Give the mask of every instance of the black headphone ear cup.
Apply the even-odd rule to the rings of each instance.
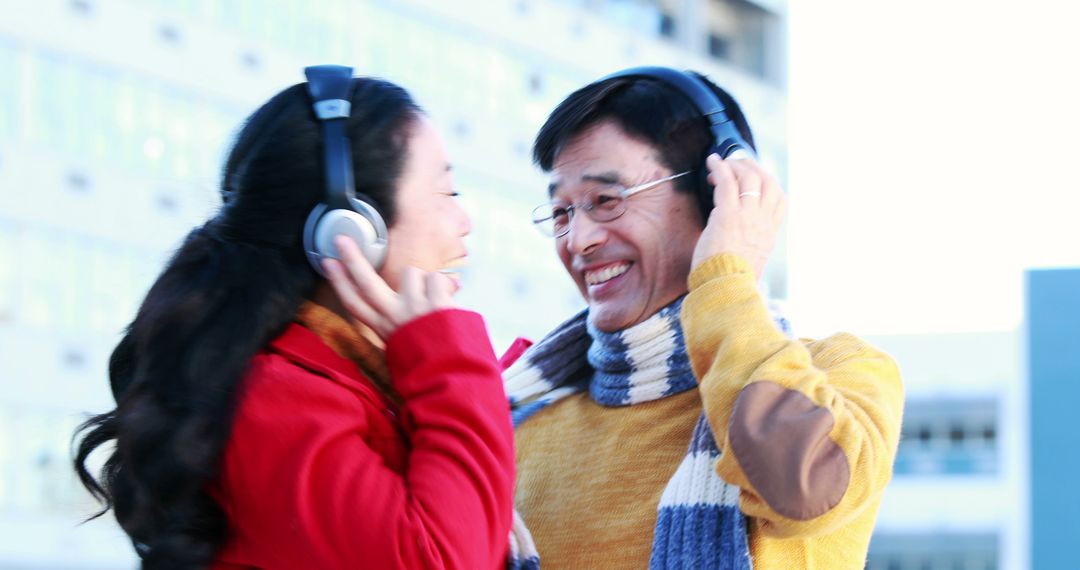
[[[323,258],[341,258],[333,240],[340,234],[352,239],[375,269],[379,269],[385,260],[387,243],[385,231],[380,231],[381,218],[374,223],[367,217],[357,212],[344,209],[328,209],[325,205],[321,205],[311,212],[305,227],[304,238],[305,251],[312,266],[321,275],[326,276],[321,265]]]

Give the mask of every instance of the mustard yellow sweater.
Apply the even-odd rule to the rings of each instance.
[[[725,254],[707,260],[691,274],[681,316],[687,348],[700,388],[653,402],[618,408],[598,406],[584,393],[563,400],[538,413],[517,430],[518,475],[517,506],[535,538],[544,568],[647,568],[659,498],[686,451],[693,425],[704,407],[723,455],[715,467],[721,478],[742,488],[740,507],[751,520],[750,543],[755,569],[862,569],[884,486],[888,483],[898,441],[904,394],[899,374],[891,358],[850,334],[840,334],[820,341],[791,341],[777,330],[758,293],[751,268],[737,256]]]

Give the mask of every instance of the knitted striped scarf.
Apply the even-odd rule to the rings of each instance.
[[[589,322],[587,309],[565,322],[532,347],[504,372],[505,387],[510,399],[514,428],[542,409],[570,395],[588,390],[591,398],[603,406],[629,406],[681,393],[696,386],[686,349],[679,317],[682,297],[643,322],[613,334],[599,331]],[[649,569],[721,569],[750,570],[752,566],[749,552],[746,520],[738,505],[739,488],[723,481],[713,469],[720,453],[704,413],[698,418],[685,456],[667,484],[659,502]],[[515,511],[508,568],[531,570],[540,568],[539,554],[521,516]],[[790,335],[786,320],[774,316],[779,327]]]

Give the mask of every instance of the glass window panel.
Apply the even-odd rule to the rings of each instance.
[[[93,109],[93,69],[83,65],[74,65],[68,62],[64,66],[64,81],[68,86],[68,90],[63,98],[64,112],[63,126],[70,149],[79,156],[90,157],[94,155],[92,130],[95,119],[88,110]]]
[[[261,38],[262,26],[261,7],[253,6],[253,0],[234,0],[239,8],[238,17],[239,31],[250,38]]]
[[[340,9],[346,10],[347,18],[343,19],[334,19],[334,23],[338,28],[338,36],[342,39],[345,50],[343,61],[355,61],[358,69],[364,69],[366,74],[374,74],[374,64],[371,51],[375,42],[374,36],[380,23],[381,12],[378,8],[366,3],[344,3]]]
[[[229,150],[245,116],[247,111],[233,108],[219,108],[213,113],[210,126],[207,130],[208,142],[207,149],[211,152],[210,161],[216,187],[219,175]]]
[[[19,82],[19,76],[15,49],[0,42],[0,78],[4,78],[0,82],[0,138],[13,137],[16,132],[16,125]]]
[[[38,95],[41,105],[37,107],[40,122],[45,136],[44,140],[68,152],[75,151],[75,143],[73,123],[72,100],[80,92],[73,80],[72,67],[63,60],[49,56],[42,57],[42,63]]]
[[[227,108],[210,101],[196,101],[193,111],[198,128],[192,131],[194,174],[200,185],[217,189],[220,184],[220,172],[225,159],[225,154],[229,149],[242,122],[251,110],[247,108]]]
[[[50,75],[48,64],[42,60],[29,54],[25,54],[21,59],[23,73],[22,92],[22,107],[19,112],[25,119],[23,124],[24,134],[27,140],[39,143],[49,143],[47,126],[44,122],[47,117],[43,110],[47,108]]]
[[[232,3],[229,2],[220,2],[216,0],[199,0],[198,10],[199,12],[199,17],[209,22],[218,24],[222,24],[222,12],[223,8]]]
[[[526,83],[526,73],[524,67],[520,65],[515,65],[516,61],[496,51],[489,51],[486,57],[487,61],[486,67],[487,73],[486,82],[483,89],[478,90],[485,100],[484,107],[490,116],[508,117],[510,113],[516,113],[520,106],[519,102],[528,99],[523,90]],[[511,105],[506,104],[513,101]]]
[[[172,2],[179,12],[189,17],[198,17],[200,8],[198,0],[173,0]]]
[[[116,98],[119,94],[118,79],[115,75],[100,72],[89,74],[86,88],[88,112],[84,113],[88,138],[89,154],[94,159],[117,161],[121,155],[116,148],[122,144],[122,136],[116,111],[117,105]]]
[[[170,179],[175,180],[188,180],[191,175],[191,131],[193,110],[191,102],[182,93],[173,93],[165,98],[165,111],[164,115],[166,148],[170,151],[163,156],[167,164],[167,172]]]
[[[9,508],[16,509],[23,507],[27,502],[27,494],[24,488],[28,470],[25,463],[28,455],[27,451],[29,435],[23,436],[24,431],[28,431],[25,420],[26,413],[21,412],[18,406],[9,406],[7,415],[9,432],[20,436],[9,440],[9,451],[11,461],[6,463],[7,484],[9,491],[7,504]]]
[[[284,43],[287,35],[283,20],[285,16],[282,11],[282,2],[278,0],[260,0],[260,10],[254,13],[257,38],[268,44],[288,49],[292,47]]]
[[[16,314],[17,301],[16,300],[18,275],[16,271],[18,264],[17,254],[19,234],[15,226],[8,224],[0,223],[0,325],[14,321]]]
[[[350,40],[350,36],[342,32],[341,28],[337,25],[327,26],[325,53],[316,55],[321,58],[331,61],[350,62],[359,73],[366,69],[365,62],[359,56],[360,54],[353,51]]]
[[[135,316],[146,292],[162,268],[163,262],[153,268],[153,274],[143,288],[135,288],[136,276],[138,269],[135,264],[138,258],[133,250],[129,248],[117,248],[114,254],[112,289],[115,293],[114,301],[115,305],[111,322],[108,327],[108,331],[112,334],[118,334],[126,327]]]
[[[46,503],[48,490],[46,474],[51,464],[59,459],[52,456],[49,443],[51,428],[49,418],[34,410],[24,409],[19,416],[20,429],[18,431],[23,444],[17,463],[18,471],[16,478],[18,491],[20,496],[17,502],[20,507],[34,511],[41,510]]]
[[[129,318],[134,317],[136,309],[148,292],[150,288],[163,270],[167,260],[162,256],[141,252],[131,252],[129,261],[131,269],[129,276],[129,301],[130,305]]]
[[[136,85],[135,94],[135,123],[136,143],[139,147],[140,154],[139,161],[140,168],[156,174],[162,173],[164,164],[164,157],[168,149],[167,140],[163,131],[164,114],[163,109],[163,95],[161,90],[157,85],[147,82],[143,82]]]
[[[201,183],[216,181],[216,174],[218,167],[215,153],[210,147],[210,137],[208,133],[213,127],[212,126],[214,111],[204,100],[193,109],[194,117],[192,121],[200,127],[192,132],[192,149],[194,165],[194,177]]]
[[[113,110],[111,114],[113,122],[116,126],[116,132],[118,136],[116,143],[119,148],[119,162],[129,168],[135,168],[140,164],[141,150],[141,145],[138,140],[136,113],[136,86],[131,76],[123,76],[115,87],[111,106]]]
[[[0,509],[9,509],[12,496],[11,487],[12,471],[16,458],[15,451],[16,431],[10,416],[10,407],[6,405],[0,405]]]
[[[236,2],[208,2],[208,15],[214,23],[228,30],[234,30],[237,18],[236,14],[237,6]]]
[[[48,426],[48,431],[42,443],[42,454],[46,461],[42,466],[44,482],[43,489],[45,507],[49,510],[59,512],[69,512],[81,505],[84,498],[83,491],[77,480],[68,460],[72,434],[81,420],[77,416],[67,413],[56,411],[49,412],[45,418]]]
[[[55,284],[56,322],[58,329],[66,333],[75,332],[85,321],[85,314],[81,309],[85,304],[81,298],[87,276],[80,271],[84,265],[78,261],[81,256],[80,244],[85,242],[69,236],[51,239],[51,255],[50,262],[53,267],[52,278]]]
[[[131,291],[130,286],[132,269],[129,249],[115,245],[102,243],[92,251],[91,284],[90,290],[93,298],[90,320],[94,329],[101,333],[116,334],[135,316],[131,306]]]
[[[56,248],[56,240],[44,231],[29,229],[23,235],[21,253],[19,298],[20,302],[20,322],[34,328],[48,329],[57,325],[57,281],[55,277],[53,255]]]

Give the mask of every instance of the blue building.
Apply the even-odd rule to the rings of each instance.
[[[1076,426],[1077,411],[1080,407],[1080,333],[1077,326],[1080,321],[1080,268],[1028,271],[1026,298],[1028,316],[1026,330],[1027,369],[1030,380],[1030,437],[1031,470],[1030,477],[1031,567],[1037,569],[1080,568],[1080,488],[1076,483],[1080,469],[1080,427]]]

